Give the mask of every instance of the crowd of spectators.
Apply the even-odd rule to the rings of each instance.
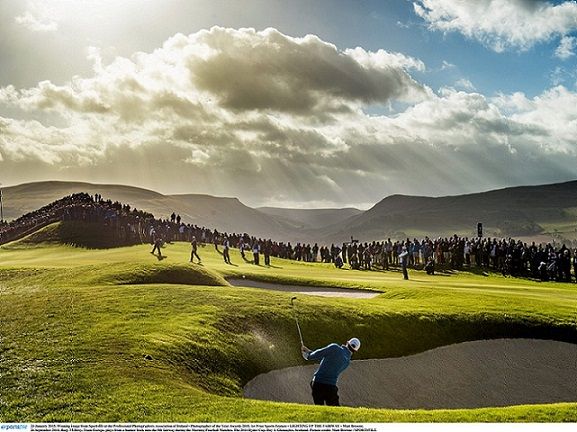
[[[459,270],[465,268],[491,270],[507,275],[565,282],[577,280],[577,248],[572,250],[564,245],[526,243],[513,239],[451,237],[434,239],[429,238],[397,241],[360,242],[353,239],[340,245],[294,244],[258,238],[247,234],[225,233],[192,224],[183,223],[180,216],[174,213],[168,219],[157,219],[151,214],[111,200],[105,200],[98,194],[75,193],[9,222],[0,224],[0,245],[22,237],[52,223],[60,221],[73,221],[97,224],[112,234],[113,246],[147,243],[153,244],[177,241],[197,242],[201,245],[212,244],[230,264],[229,248],[238,248],[243,259],[259,265],[262,254],[265,265],[270,265],[270,258],[275,257],[299,261],[332,263],[340,268],[348,265],[351,269],[366,270],[379,269],[388,270],[401,265],[401,257],[406,250],[409,268],[425,268],[429,274],[436,269]]]
[[[408,254],[408,266],[412,268],[420,268],[458,270],[475,268],[500,272],[504,275],[527,277],[548,281],[559,281],[568,282],[572,281],[572,271],[577,283],[577,248],[572,250],[564,244],[557,246],[551,243],[545,244],[528,243],[513,239],[483,238],[479,237],[473,238],[455,236],[447,238],[429,239],[429,238],[398,241],[388,241],[367,243],[349,242],[340,247],[331,246],[331,260],[340,266],[346,264],[348,259],[350,267],[369,270],[375,266],[386,270],[393,266],[401,266],[400,256],[405,250]]]
[[[86,193],[76,193],[53,202],[39,209],[24,215],[8,223],[0,224],[0,245],[23,237],[45,226],[60,221],[76,221],[101,224],[103,228],[108,230],[114,234],[115,245],[135,244],[142,241],[141,233],[138,228],[142,223],[155,219],[152,214],[130,208],[130,206],[108,200],[103,200],[99,194],[92,196]]]

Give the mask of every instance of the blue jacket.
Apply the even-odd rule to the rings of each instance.
[[[325,347],[316,350],[309,353],[307,360],[321,360],[319,367],[313,376],[313,381],[320,383],[332,385],[336,386],[339,375],[349,366],[352,354],[349,349],[344,346],[333,343]]]

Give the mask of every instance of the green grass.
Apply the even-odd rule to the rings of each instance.
[[[357,336],[364,342],[357,358],[377,358],[406,355],[461,341],[501,337],[532,337],[549,338],[577,343],[577,292],[576,285],[534,282],[518,279],[460,273],[430,276],[410,271],[411,281],[403,281],[399,272],[368,272],[335,269],[333,265],[299,263],[273,259],[271,268],[244,263],[236,250],[230,253],[234,266],[227,266],[212,246],[198,248],[203,265],[189,264],[189,244],[179,243],[166,246],[162,262],[150,254],[150,245],[111,249],[88,250],[50,243],[38,245],[28,240],[0,248],[0,421],[42,422],[46,421],[175,422],[442,422],[577,421],[577,403],[462,410],[391,410],[318,407],[242,399],[242,386],[255,375],[277,368],[302,364],[297,333],[289,304],[292,293],[230,287],[222,276],[241,276],[263,280],[314,285],[360,287],[382,292],[377,298],[368,300],[299,296],[299,319],[307,344],[312,347]]]

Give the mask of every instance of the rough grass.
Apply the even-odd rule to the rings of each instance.
[[[20,243],[18,247],[0,247],[0,421],[223,422],[371,422],[438,421],[442,422],[577,421],[577,403],[468,410],[387,410],[320,407],[249,400],[240,397],[242,386],[255,375],[276,368],[301,364],[298,338],[290,305],[291,293],[227,286],[222,275],[239,275],[262,280],[370,288],[383,293],[375,299],[364,300],[326,298],[298,295],[299,319],[306,343],[312,347],[357,336],[364,341],[358,358],[375,358],[407,355],[438,346],[475,339],[503,337],[530,337],[549,338],[577,343],[577,298],[575,285],[533,282],[491,275],[487,277],[466,273],[430,276],[411,271],[411,281],[403,281],[399,272],[371,272],[339,270],[330,265],[297,263],[273,259],[273,268],[244,263],[236,251],[231,254],[234,266],[225,265],[213,246],[198,249],[204,265],[188,264],[189,246],[183,243],[167,245],[162,254],[168,257],[160,262],[149,253],[150,245],[104,250],[88,250],[53,244],[35,245]]]

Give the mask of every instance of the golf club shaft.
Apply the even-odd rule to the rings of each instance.
[[[298,320],[296,316],[295,315],[295,320],[297,327],[301,344],[302,345],[304,345],[302,334]]]
[[[298,320],[297,316],[296,307],[294,304],[294,300],[296,300],[296,296],[291,299],[291,306],[293,310],[293,314],[297,327],[301,344],[302,345],[304,345],[302,334]]]

